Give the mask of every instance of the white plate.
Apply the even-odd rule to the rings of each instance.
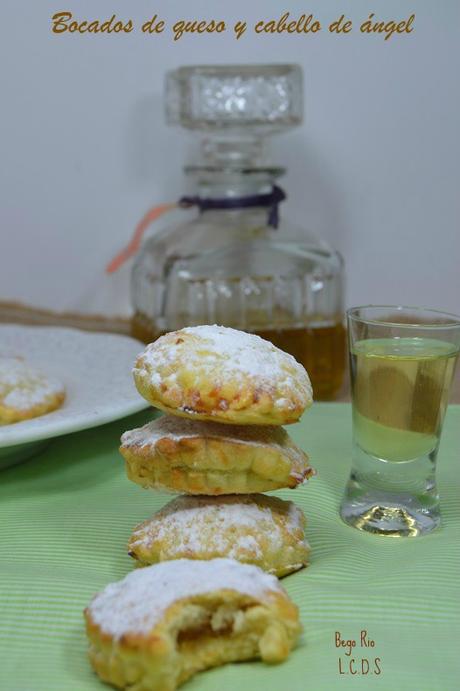
[[[70,328],[38,327],[10,325],[0,325],[0,355],[19,355],[46,374],[57,377],[66,387],[66,400],[60,409],[30,420],[0,427],[0,467],[10,458],[9,464],[32,452],[37,442],[61,435],[100,425],[123,417],[148,407],[148,403],[139,395],[134,385],[131,371],[135,358],[143,348],[143,344],[129,337],[114,334],[85,332]]]

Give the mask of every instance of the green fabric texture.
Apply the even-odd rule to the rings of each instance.
[[[309,538],[312,548],[311,566],[282,580],[289,594],[300,608],[304,631],[300,644],[285,664],[270,667],[256,662],[230,665],[198,675],[183,687],[189,691],[285,691],[372,689],[404,691],[452,691],[460,689],[460,553],[459,477],[460,435],[460,405],[449,408],[438,461],[438,478],[442,499],[443,529],[423,538],[392,539],[364,534],[343,524],[338,517],[338,504],[350,468],[351,412],[348,404],[316,404],[300,423],[288,428],[294,438],[310,455],[319,475],[300,489],[276,493],[295,502],[306,512]],[[127,480],[117,448],[120,432],[144,423],[152,414],[144,412],[109,425],[54,440],[38,457],[0,473],[0,690],[5,691],[95,691],[106,688],[91,671],[87,658],[82,611],[96,591],[127,574],[134,567],[125,550],[131,528],[162,506],[171,496],[143,490]],[[346,648],[336,648],[336,631],[345,639],[357,640],[349,657]],[[365,629],[375,647],[360,646],[360,633]],[[376,675],[375,657],[381,673]]]

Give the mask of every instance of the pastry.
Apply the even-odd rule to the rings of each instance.
[[[85,611],[87,633],[90,641],[89,656],[96,673],[104,680],[119,688],[134,691],[172,691],[197,672],[229,662],[259,658],[268,663],[279,663],[287,657],[301,630],[297,609],[274,577],[251,565],[245,565],[230,559],[199,561],[182,559],[135,570],[122,580],[109,585],[95,597]]]
[[[264,426],[240,426],[190,420],[165,415],[141,428],[125,432],[122,437],[120,451],[125,459],[128,478],[146,488],[157,488],[192,494],[216,495],[261,492],[287,487],[294,488],[314,473],[308,462],[308,456],[296,446],[283,428]]]
[[[312,389],[306,370],[291,356],[260,337],[233,329],[214,325],[190,327],[165,334],[147,347],[138,357],[133,371],[135,383],[141,395],[154,406],[175,415],[201,420],[217,421],[234,424],[282,425],[296,422],[312,401]]]
[[[0,356],[0,424],[11,424],[46,414],[61,406],[65,398],[65,391],[63,386],[58,380],[49,377],[28,364],[22,358]]]
[[[272,574],[281,577],[301,568],[307,564],[309,549],[304,532],[306,522],[302,511],[291,502],[259,494],[238,496],[202,497],[180,496],[168,503],[150,519],[135,528],[128,544],[129,554],[143,565],[181,558],[198,559],[212,559],[218,557],[227,557],[255,565]]]

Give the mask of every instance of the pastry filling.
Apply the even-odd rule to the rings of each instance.
[[[176,644],[179,652],[183,653],[197,645],[202,645],[204,639],[213,639],[234,636],[240,634],[246,629],[245,612],[251,605],[246,605],[239,607],[223,604],[216,607],[208,607],[201,605],[191,604],[181,612],[181,619],[176,637]]]
[[[273,621],[267,608],[255,602],[249,602],[245,597],[242,601],[230,603],[220,602],[197,604],[191,603],[180,612],[179,620],[176,620],[175,637],[176,648],[180,661],[180,679],[184,680],[201,669],[231,661],[252,659],[260,657],[267,663],[278,663],[287,657],[290,647],[289,636],[284,626],[278,621]]]

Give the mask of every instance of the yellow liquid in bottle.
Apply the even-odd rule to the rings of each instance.
[[[362,340],[355,343],[351,353],[351,361],[353,396],[353,416],[355,441],[366,452],[376,457],[395,462],[408,461],[429,453],[437,447],[452,379],[459,351],[455,345],[441,340],[422,338],[387,338]]]
[[[346,357],[346,332],[342,322],[322,326],[318,324],[310,327],[273,330],[263,329],[254,331],[256,334],[270,341],[276,346],[294,356],[306,369],[312,382],[314,399],[318,401],[333,400],[341,389],[344,377]]]

